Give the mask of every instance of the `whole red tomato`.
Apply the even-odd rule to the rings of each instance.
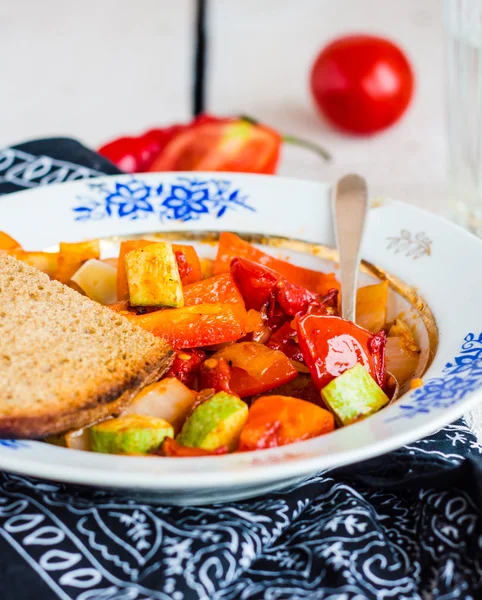
[[[385,129],[397,121],[405,111],[412,98],[414,86],[414,75],[407,58],[401,50],[390,41],[379,37],[367,35],[354,35],[342,37],[330,43],[318,56],[311,71],[311,89],[318,107],[322,113],[335,127],[351,133],[360,134],[370,134]]]

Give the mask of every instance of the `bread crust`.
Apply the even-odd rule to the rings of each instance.
[[[44,274],[0,252],[0,437],[19,438],[40,438],[83,427],[121,412],[144,386],[160,379],[172,363],[174,352],[165,342],[129,322],[125,319],[58,282],[52,281]]]

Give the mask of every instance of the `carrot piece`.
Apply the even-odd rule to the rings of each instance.
[[[230,273],[225,273],[185,286],[183,291],[185,306],[200,304],[223,303],[241,304],[244,308],[244,300],[233,278]]]
[[[120,300],[115,303],[107,305],[107,309],[108,308],[115,312],[124,313],[128,313],[130,308],[128,300]]]
[[[21,244],[13,238],[4,232],[0,231],[0,250],[12,251],[15,250],[21,250],[22,248]]]
[[[140,239],[136,240],[128,240],[121,242],[118,260],[117,275],[117,300],[124,300],[128,295],[128,288],[125,264],[124,259],[126,254],[129,252],[151,244],[154,242],[147,240]]]
[[[67,243],[63,242],[59,244],[58,267],[56,275],[56,279],[66,284],[78,269],[89,259],[100,259],[100,244],[98,239],[88,241],[76,243]]]
[[[213,270],[214,274],[229,272],[231,260],[236,257],[244,258],[251,260],[276,271],[291,282],[301,286],[317,294],[323,295],[333,288],[340,289],[340,285],[333,273],[323,273],[295,265],[272,256],[258,249],[248,242],[243,240],[233,233],[224,232],[220,235],[217,255]]]
[[[49,252],[27,252],[22,250],[8,251],[8,253],[23,262],[45,273],[52,278],[56,276],[58,269],[58,265],[59,253]]]
[[[201,258],[200,261],[202,274],[202,278],[205,279],[212,277],[214,275],[213,270],[214,264],[214,260],[209,258]]]
[[[243,305],[219,303],[215,304],[202,304],[174,309],[165,309],[141,315],[135,315],[131,313],[118,312],[130,321],[168,342],[175,349],[192,348],[239,340],[246,332],[246,312]]]
[[[185,276],[181,276],[182,285],[186,285],[202,280],[202,271],[199,257],[194,247],[189,245],[184,245],[172,244],[174,253],[179,252],[183,253],[187,261],[189,268],[189,272]]]
[[[249,415],[240,437],[239,450],[243,451],[260,449],[280,446],[318,436],[334,430],[334,418],[332,413],[310,402],[287,396],[271,395],[273,396],[263,396],[254,402],[249,411]]]

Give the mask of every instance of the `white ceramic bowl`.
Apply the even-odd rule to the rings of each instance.
[[[366,420],[323,436],[281,448],[215,457],[189,459],[121,457],[70,450],[34,441],[0,441],[0,469],[50,479],[105,488],[116,488],[166,503],[197,504],[250,497],[275,489],[326,468],[357,462],[386,452],[423,437],[460,416],[472,406],[482,391],[482,337],[478,304],[482,295],[482,279],[474,275],[474,267],[482,257],[482,242],[449,222],[400,202],[385,200],[372,206],[363,249],[365,265],[361,284],[380,276],[390,280],[389,317],[402,312],[413,321],[422,352],[418,373],[424,380],[424,386],[404,395],[399,401]],[[169,239],[192,239],[202,254],[213,256],[215,247],[201,242],[208,232],[235,231],[259,241],[264,235],[270,252],[312,268],[333,270],[336,256],[328,185],[268,176],[202,173],[160,173],[135,177],[123,175],[37,188],[0,198],[0,228],[19,240],[26,249],[52,249],[60,241],[76,241],[99,236],[106,256],[115,254],[119,238],[145,234],[169,235]]]

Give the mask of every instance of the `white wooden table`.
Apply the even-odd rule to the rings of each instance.
[[[303,178],[333,180],[346,171],[360,171],[368,179],[373,196],[392,196],[443,214],[445,207],[445,151],[443,2],[439,0],[265,0],[209,0],[209,50],[207,109],[217,114],[250,114],[283,131],[315,140],[332,151],[335,160],[329,165],[321,164],[318,158],[301,149],[287,148],[282,155],[281,174]],[[190,119],[195,0],[101,0],[85,0],[75,3],[58,0],[1,2],[0,6],[1,146],[43,136],[58,135],[73,136],[94,147],[120,134],[141,132],[149,127]],[[352,32],[373,32],[397,40],[411,58],[417,77],[416,97],[410,110],[401,123],[385,133],[372,138],[352,138],[327,129],[314,111],[308,88],[308,72],[317,52],[333,37]]]

